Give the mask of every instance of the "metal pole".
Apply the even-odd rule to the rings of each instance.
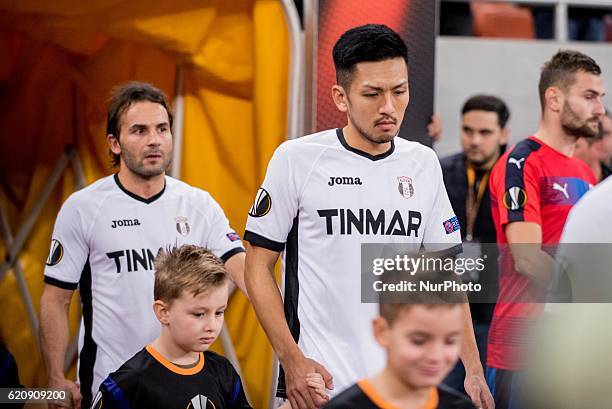
[[[270,388],[270,392],[269,409],[276,409],[276,391],[278,386],[279,366],[279,361],[274,354],[272,369],[272,379]]]
[[[294,139],[301,136],[300,123],[303,123],[303,114],[300,110],[301,90],[302,80],[303,76],[304,56],[299,16],[294,3],[292,0],[282,0],[282,3],[289,32],[291,54],[290,63],[289,88],[288,97],[287,138]]]
[[[11,246],[7,246],[7,260],[0,265],[0,280],[1,282],[8,269],[12,267],[17,259],[17,256],[21,250],[24,244],[48,199],[60,178],[70,159],[74,156],[75,152],[74,148],[68,147],[66,151],[62,155],[56,164],[50,175],[48,180],[24,224],[21,227]]]
[[[21,264],[18,260],[14,262],[13,271],[21,293],[25,306],[37,347],[40,351],[39,336],[39,324],[35,308],[25,279],[25,275],[21,266]],[[0,228],[3,239],[7,249],[13,244],[13,238],[9,227],[8,218],[4,208],[0,203]]]
[[[555,34],[557,41],[568,41],[568,27],[567,4],[564,2],[558,2],[555,7]]]
[[[303,133],[309,134],[316,132],[317,108],[317,56],[318,34],[318,18],[319,0],[304,0],[303,17],[304,15],[305,61],[304,88],[304,122]]]
[[[73,172],[75,177],[76,189],[74,190],[79,190],[86,186],[86,180],[84,172],[80,158],[78,154],[78,151],[75,147],[75,153],[72,159],[72,164]]]
[[[171,176],[180,180],[181,174],[182,155],[183,147],[184,112],[184,68],[182,64],[177,65],[175,84],[174,114],[173,133],[173,155],[171,169]]]

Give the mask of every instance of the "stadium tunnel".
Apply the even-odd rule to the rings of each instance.
[[[112,172],[105,138],[106,102],[112,87],[130,80],[149,81],[165,91],[174,105],[178,156],[174,160],[172,172],[188,183],[207,190],[215,197],[238,232],[244,231],[247,213],[274,149],[285,139],[291,118],[287,113],[290,78],[291,34],[286,2],[271,0],[180,0],[169,2],[102,0],[91,2],[64,0],[50,2],[27,0],[0,4],[0,41],[1,125],[4,157],[0,165],[1,231],[0,252],[3,262],[0,271],[0,335],[17,360],[23,385],[42,388],[47,382],[39,346],[37,320],[43,284],[43,267],[48,254],[53,224],[62,202],[77,188]],[[246,298],[241,294],[233,295],[226,321],[253,407],[267,407],[272,376],[272,350]],[[73,298],[70,315],[71,337],[76,334],[80,317],[79,302]],[[75,360],[68,362],[73,378]]]

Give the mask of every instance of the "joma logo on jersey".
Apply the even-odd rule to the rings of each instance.
[[[144,270],[150,271],[154,270],[154,259],[155,257],[153,253],[150,249],[142,249],[138,250],[134,249],[125,249],[127,250],[122,250],[106,253],[107,257],[115,261],[116,269],[116,273],[121,273],[124,263],[127,264],[127,272],[138,271],[139,266]]]
[[[380,235],[411,236],[418,237],[418,230],[422,221],[422,216],[420,212],[416,211],[408,211],[404,217],[400,211],[394,211],[390,218],[384,209],[380,210],[376,216],[370,209],[359,209],[355,210],[347,209],[326,209],[318,211],[319,216],[325,219],[327,235],[331,235],[338,232],[342,235],[348,235],[355,233],[370,235]]]
[[[335,177],[331,176],[329,181],[328,184],[329,186],[342,185],[362,185],[362,180],[358,177]]]
[[[140,224],[139,220],[137,219],[123,219],[119,220],[112,220],[111,228],[124,227],[139,226]]]

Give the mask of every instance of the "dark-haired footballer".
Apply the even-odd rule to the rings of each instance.
[[[44,273],[45,286],[41,301],[41,343],[50,388],[69,389],[75,406],[88,407],[102,380],[159,334],[159,327],[150,307],[153,301],[153,260],[159,249],[172,244],[196,244],[207,247],[225,262],[230,273],[239,287],[243,288],[244,249],[239,236],[232,230],[222,209],[209,193],[165,175],[173,152],[172,115],[166,97],[160,90],[147,83],[131,82],[118,88],[109,102],[106,136],[114,166],[118,166],[118,172],[100,179],[70,196],[62,206],[55,223],[50,250]],[[83,312],[79,343],[78,383],[64,377],[64,359],[68,343],[68,307],[78,286]]]
[[[360,252],[362,243],[394,243],[455,254],[461,250],[459,226],[445,190],[440,166],[434,151],[420,144],[396,138],[409,101],[408,62],[406,45],[399,35],[384,25],[371,24],[350,29],[341,36],[333,50],[337,84],[332,87],[332,96],[337,108],[346,114],[347,122],[343,128],[331,129],[284,143],[278,147],[268,165],[267,173],[249,213],[245,236],[251,245],[247,253],[245,281],[256,312],[282,365],[277,396],[288,399],[294,409],[315,408],[316,403],[304,380],[307,373],[320,372],[333,395],[341,392],[358,380],[376,373],[384,366],[384,351],[376,342],[370,331],[371,320],[377,316],[376,304],[361,303],[361,277]],[[471,396],[486,407],[492,399],[485,383],[468,311],[462,320],[465,334],[461,356],[467,368],[466,385]],[[284,261],[284,303],[274,279],[274,265],[282,252]]]

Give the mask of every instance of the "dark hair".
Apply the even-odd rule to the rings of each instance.
[[[385,25],[379,24],[368,24],[350,29],[342,34],[334,46],[333,51],[333,58],[336,71],[336,79],[338,84],[346,88],[350,85],[356,64],[363,62],[373,62],[382,61],[395,58],[403,58],[408,68],[408,56],[406,43],[402,39],[397,33]]]
[[[468,112],[477,110],[482,111],[493,112],[497,114],[499,126],[504,129],[510,116],[510,113],[505,103],[497,96],[480,94],[471,97],[465,102],[461,111],[462,115]]]
[[[573,50],[559,50],[550,60],[546,62],[542,68],[539,84],[539,94],[542,111],[544,111],[545,105],[545,93],[548,88],[552,86],[557,86],[565,92],[572,85],[575,80],[575,72],[582,71],[596,75],[601,75],[601,70],[597,63],[590,57],[580,52]]]
[[[118,141],[120,137],[121,117],[124,113],[133,103],[137,102],[148,101],[160,104],[165,108],[168,115],[169,124],[172,129],[173,117],[166,96],[162,91],[150,84],[142,82],[132,81],[114,89],[111,97],[108,103],[107,127],[106,134],[112,134]],[[120,156],[115,154],[111,150],[110,154],[113,167],[117,167],[120,162]]]
[[[431,291],[421,290],[420,282],[427,282],[431,285],[438,285],[442,286],[447,282],[453,281],[459,285],[462,283],[461,279],[453,273],[427,272],[420,272],[415,275],[399,273],[387,273],[383,274],[382,281],[385,283],[398,283],[402,282],[414,284],[415,290],[407,293],[387,292],[381,292],[379,302],[379,313],[391,326],[402,311],[406,311],[417,305],[423,306],[427,308],[437,308],[444,307],[449,308],[459,306],[466,302],[466,294],[462,292],[441,290],[435,290]]]

